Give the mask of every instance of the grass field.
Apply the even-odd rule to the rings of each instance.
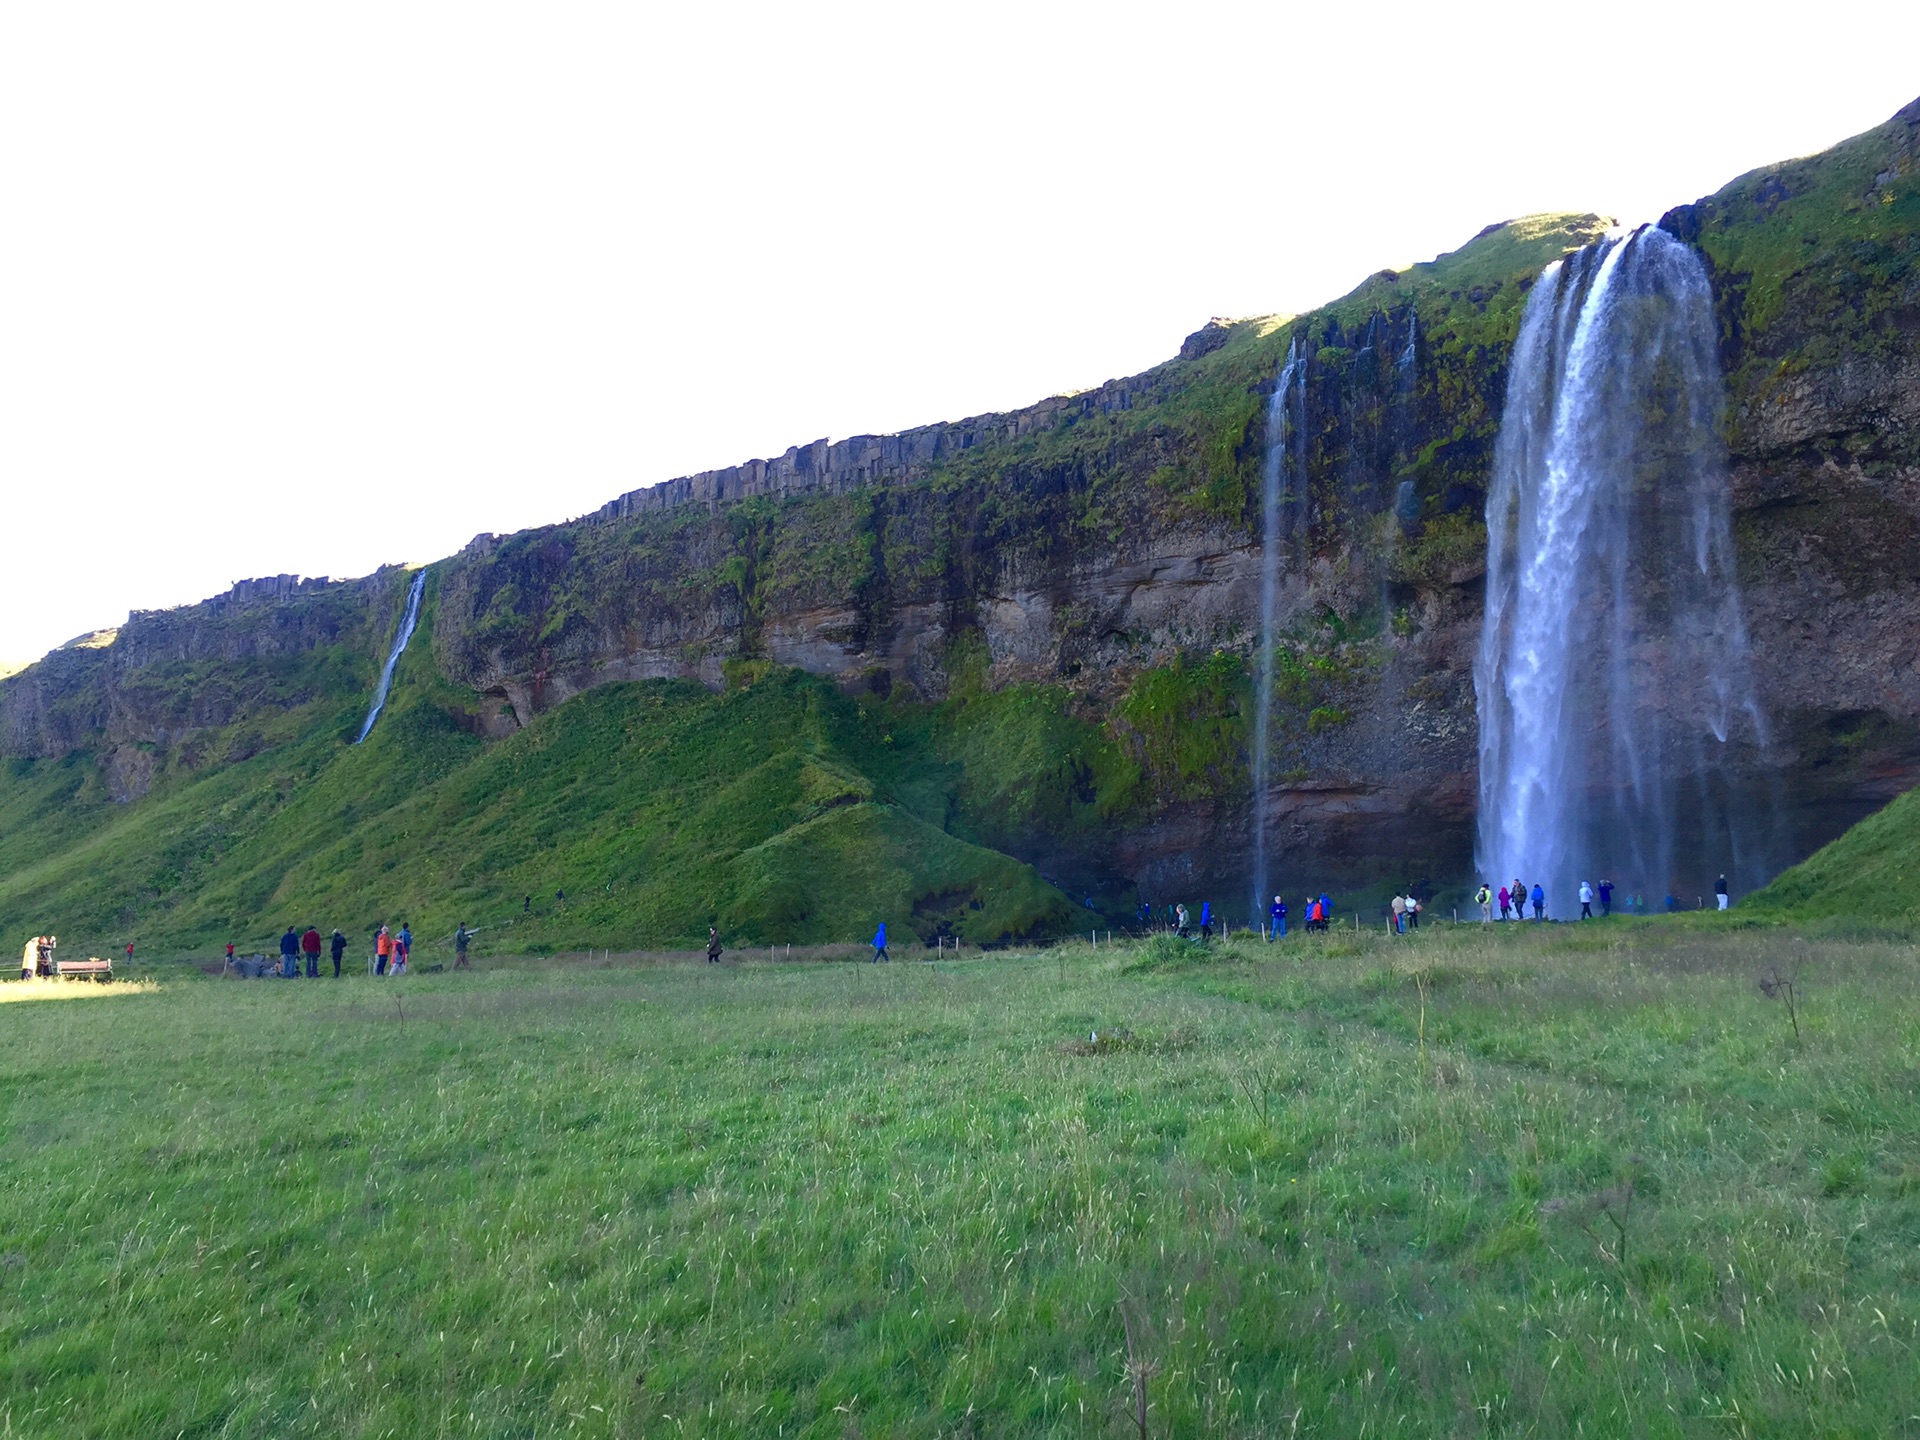
[[[219,981],[163,967],[149,992],[0,1005],[0,1436],[1135,1435],[1174,1435],[1920,1435],[1920,971],[1910,945],[1796,939],[1792,932],[1617,921],[1601,925],[1298,938],[1280,946],[1079,945],[925,965],[625,963],[482,960],[478,973],[291,983]],[[1772,967],[1796,983],[1793,1015],[1756,983]]]

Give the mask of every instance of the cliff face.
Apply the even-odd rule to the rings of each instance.
[[[80,751],[93,754],[108,792],[118,801],[139,798],[168,770],[193,771],[246,758],[266,746],[271,719],[325,699],[348,701],[365,695],[394,617],[405,583],[394,570],[339,584],[288,576],[238,582],[228,594],[190,608],[134,613],[123,627],[64,647],[0,685],[0,748],[12,757],[54,759]]]
[[[1920,111],[1919,100],[1879,128],[1819,156],[1762,169],[1662,222],[1705,254],[1714,281],[1729,388],[1729,447],[1743,585],[1762,697],[1775,726],[1782,777],[1800,815],[1799,854],[1920,779]]]
[[[788,665],[818,674],[925,735],[930,755],[954,775],[936,822],[1105,894],[1237,896],[1249,828],[1249,667],[1259,610],[1259,480],[1269,399],[1290,346],[1304,363],[1299,500],[1289,531],[1270,827],[1288,883],[1462,877],[1470,854],[1477,744],[1471,674],[1480,621],[1486,484],[1520,312],[1542,266],[1603,233],[1606,222],[1584,215],[1510,222],[1430,264],[1375,276],[1340,302],[1296,319],[1210,323],[1155,371],[1016,412],[809,447],[631,493],[577,522],[476,542],[436,568],[432,655],[460,727],[504,740],[572,697],[614,681],[680,677],[719,691]],[[1755,173],[1662,221],[1708,259],[1721,321],[1737,546],[1773,754],[1748,757],[1754,781],[1781,787],[1801,854],[1920,773],[1920,104],[1829,154]],[[0,738],[14,756],[93,752],[117,796],[133,796],[168,773],[243,752],[276,714],[365,693],[391,632],[405,581],[385,576],[133,618],[110,647],[57,654],[0,687]]]

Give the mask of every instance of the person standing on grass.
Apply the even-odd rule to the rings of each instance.
[[[1492,891],[1484,881],[1476,893],[1475,901],[1481,911],[1483,924],[1492,922]]]
[[[1270,941],[1286,936],[1287,908],[1281,895],[1275,894],[1270,910]]]
[[[874,952],[871,963],[877,963],[884,959],[891,961],[887,946],[886,924],[883,920],[878,925],[875,935],[871,943]]]
[[[1601,917],[1610,916],[1612,896],[1614,887],[1610,879],[1603,878],[1598,888],[1598,897],[1601,908]]]
[[[403,921],[401,928],[393,943],[393,964],[390,970],[391,974],[407,973],[412,936],[408,925]]]
[[[1392,932],[1396,934],[1405,933],[1405,899],[1396,891],[1389,902],[1392,915]]]
[[[299,948],[299,936],[291,924],[281,938],[279,948],[282,959],[281,972],[283,976],[297,976],[298,972],[297,956]]]
[[[706,951],[707,964],[719,963],[722,951],[721,941],[715,926],[710,925]],[[876,938],[876,960],[884,950],[884,925],[882,925],[880,934]]]
[[[1589,882],[1583,880],[1579,885],[1580,915],[1579,919],[1584,920],[1593,918],[1592,905],[1594,898],[1594,891]]]
[[[335,926],[330,937],[330,949],[334,978],[340,978],[343,954],[347,946],[347,940],[343,933]]]
[[[1500,921],[1505,922],[1509,920],[1512,899],[1510,888],[1503,884],[1497,892],[1497,896]]]
[[[1718,910],[1724,911],[1730,907],[1730,896],[1728,883],[1725,875],[1721,873],[1716,882],[1714,888]]]
[[[1539,922],[1544,919],[1545,903],[1546,898],[1543,886],[1537,881],[1532,888],[1530,898],[1534,913],[1534,921]]]
[[[1212,937],[1212,924],[1210,908],[1210,902],[1203,902],[1201,914],[1201,940],[1210,941]]]
[[[319,978],[319,957],[322,945],[321,937],[317,929],[310,925],[301,938],[301,949],[304,957],[306,978]]]
[[[1409,887],[1406,897],[1408,931],[1418,931],[1419,917],[1422,912],[1422,906]]]
[[[1174,907],[1176,932],[1180,938],[1185,939],[1189,938],[1189,916],[1184,903],[1179,903]]]
[[[393,947],[393,941],[387,925],[383,923],[378,927],[375,942],[375,952],[376,958],[375,975],[384,977],[387,973]]]
[[[454,969],[469,968],[469,950],[472,934],[462,921],[458,923],[454,936],[455,954]]]

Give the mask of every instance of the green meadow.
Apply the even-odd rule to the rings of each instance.
[[[1279,945],[1128,943],[890,963],[489,958],[472,973],[245,983],[157,965],[150,988],[68,986],[0,1009],[0,1436],[971,1436],[1894,1435],[1920,1433],[1920,968],[1908,943],[1802,938],[1787,929],[1617,920],[1589,925],[1296,937]]]

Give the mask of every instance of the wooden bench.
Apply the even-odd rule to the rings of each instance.
[[[55,965],[57,976],[61,978],[80,977],[88,977],[101,980],[110,980],[112,976],[112,960],[92,959],[80,961],[56,960]]]

